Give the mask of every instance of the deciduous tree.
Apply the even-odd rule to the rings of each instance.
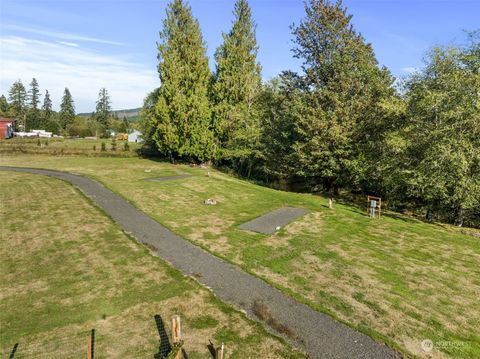
[[[406,188],[405,199],[426,205],[432,211],[439,211],[453,214],[456,225],[462,225],[466,214],[480,208],[480,60],[477,41],[465,50],[455,46],[434,48],[429,55],[426,67],[407,82],[407,107],[406,120],[400,138],[403,144],[402,149],[397,155],[397,161],[394,167],[395,183]],[[398,189],[395,194],[399,196]]]

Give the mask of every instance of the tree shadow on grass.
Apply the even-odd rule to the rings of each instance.
[[[15,343],[13,347],[11,353],[10,351],[9,359],[14,359],[15,354],[17,350],[19,344],[17,343]]]
[[[166,332],[163,320],[160,315],[156,314],[154,317],[156,325],[160,339],[160,343],[158,352],[154,356],[155,359],[161,359],[166,357],[171,350],[171,346],[167,332]]]
[[[207,349],[208,349],[212,357],[212,359],[216,359],[217,355],[216,354],[216,350],[214,345],[210,340],[208,346],[207,344]]]

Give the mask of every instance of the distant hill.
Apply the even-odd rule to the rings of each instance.
[[[112,114],[116,114],[119,119],[123,119],[123,117],[125,117],[129,120],[131,121],[135,121],[139,119],[140,117],[140,112],[141,108],[135,108],[133,109],[128,109],[116,110],[112,111]],[[84,117],[88,117],[92,115],[91,111],[90,113],[79,113],[78,116]]]
[[[112,111],[113,113],[117,114],[118,118],[122,118],[125,117],[128,119],[130,119],[132,117],[139,117],[141,108],[135,108],[133,109],[128,109]]]

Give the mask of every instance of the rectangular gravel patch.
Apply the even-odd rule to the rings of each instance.
[[[283,207],[245,223],[239,226],[240,229],[252,231],[265,234],[271,234],[275,232],[277,227],[282,227],[286,225],[297,218],[309,213],[309,210],[304,208]]]
[[[167,176],[162,177],[150,178],[145,179],[145,181],[156,182],[162,182],[176,180],[185,178],[192,177],[192,175],[186,174],[185,175]]]

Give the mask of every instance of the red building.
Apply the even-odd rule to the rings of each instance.
[[[10,138],[12,137],[16,127],[16,119],[12,118],[0,118],[0,139]]]

